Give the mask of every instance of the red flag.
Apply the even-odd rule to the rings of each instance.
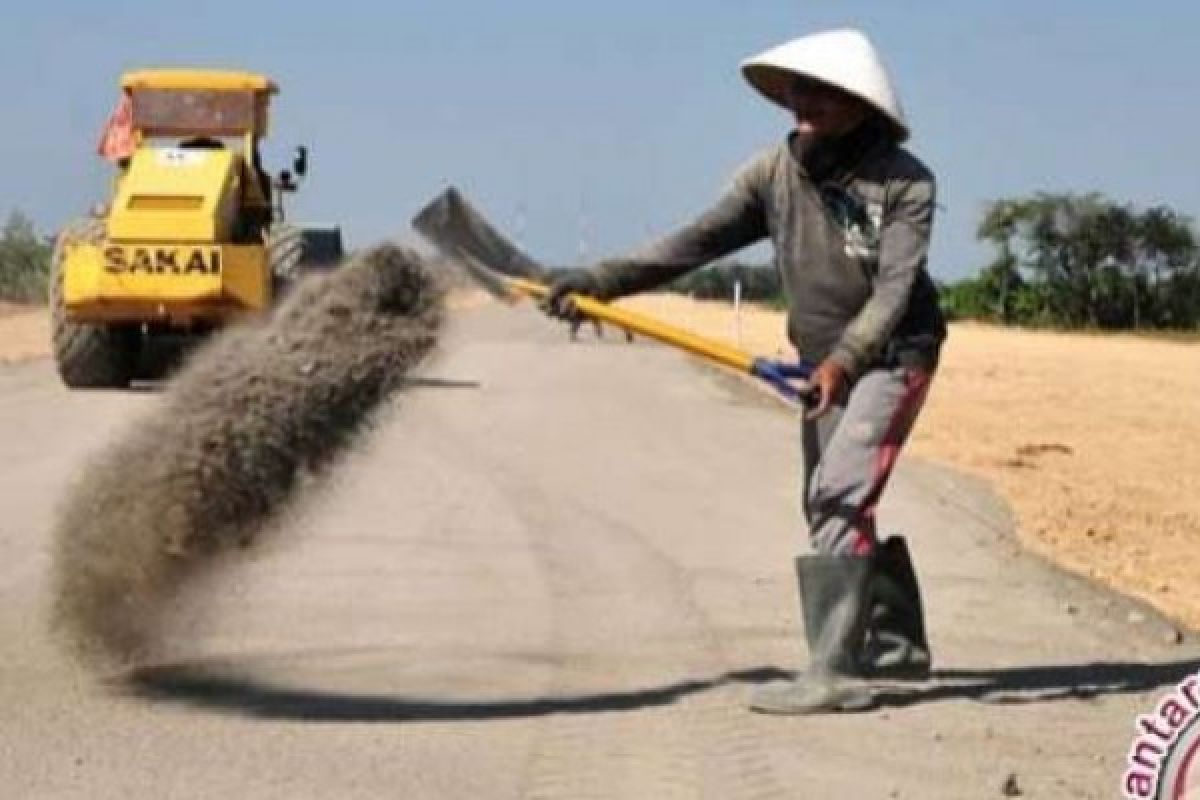
[[[123,92],[117,105],[106,123],[97,146],[97,154],[110,161],[117,162],[131,158],[136,148],[133,124],[133,107],[131,94]]]

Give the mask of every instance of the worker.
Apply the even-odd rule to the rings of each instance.
[[[569,321],[569,336],[571,341],[577,341],[579,331],[585,322],[585,319],[581,316],[577,316]],[[596,338],[600,339],[604,338],[604,329],[602,324],[598,319],[592,318],[590,320]],[[627,329],[623,329],[624,340],[628,343],[634,342],[634,334]]]
[[[946,333],[934,284],[927,273],[927,255],[935,206],[935,180],[929,169],[902,145],[911,131],[892,81],[870,39],[858,30],[836,30],[807,35],[743,61],[740,72],[758,93],[790,113],[792,125],[784,140],[751,158],[712,207],[691,222],[643,248],[558,277],[542,305],[547,314],[570,320],[578,317],[572,294],[609,300],[652,288],[769,237],[787,302],[787,334],[800,356],[817,364],[810,380],[812,400],[802,417],[803,502],[812,553],[795,559],[810,664],[792,681],[757,688],[748,705],[760,712],[800,714],[862,709],[874,704],[871,679],[926,679],[932,662],[918,584],[906,541],[897,535],[880,542],[875,512],[898,455],[926,398]]]
[[[571,341],[577,341],[578,335],[580,329],[586,321],[583,317],[578,317],[569,321],[569,336]],[[603,338],[603,328],[599,320],[592,318],[590,321],[596,338]]]

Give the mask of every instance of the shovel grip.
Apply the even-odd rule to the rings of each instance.
[[[751,373],[754,357],[734,347],[662,322],[654,318],[608,304],[580,294],[571,294],[576,307],[584,315],[687,351],[728,367]],[[508,281],[514,290],[538,299],[544,298],[549,290],[545,285],[525,279],[512,278]]]
[[[794,363],[789,363],[759,358],[754,361],[750,372],[769,384],[786,399],[802,405],[810,391],[796,386],[792,381],[797,380],[807,381],[814,370],[814,364],[804,360]]]
[[[619,308],[583,295],[573,294],[572,298],[577,309],[584,315],[684,350],[730,368],[756,376],[770,385],[785,398],[793,402],[803,403],[805,392],[794,384],[794,380],[807,380],[815,367],[808,361],[789,363],[755,357],[730,345],[687,331],[626,309]],[[549,289],[543,284],[523,278],[508,278],[509,285],[515,291],[540,300],[547,296]]]

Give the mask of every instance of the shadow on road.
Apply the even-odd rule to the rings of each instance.
[[[579,695],[485,700],[461,700],[346,693],[328,690],[286,687],[228,668],[199,663],[147,667],[132,674],[123,685],[124,692],[143,699],[268,719],[322,722],[389,722],[462,721],[537,717],[553,714],[628,711],[668,705],[690,695],[733,683],[758,684],[788,678],[795,674],[772,666],[746,669],[704,680],[685,681],[652,688]],[[1171,685],[1200,670],[1200,658],[1162,663],[1115,662],[988,669],[938,669],[929,683],[909,686],[891,684],[876,691],[876,708],[896,708],[942,701],[967,700],[991,704],[1024,704],[1093,699],[1108,695],[1140,693]]]
[[[409,389],[420,388],[463,389],[478,389],[482,386],[481,382],[474,380],[451,379],[430,377],[410,377],[403,382],[404,387]]]
[[[483,386],[480,381],[469,379],[455,379],[431,377],[412,377],[404,380],[402,385],[408,389],[479,389]],[[139,380],[133,380],[125,390],[98,390],[102,391],[127,391],[133,393],[153,394],[162,392],[167,386],[167,379],[149,380]]]
[[[493,700],[460,700],[350,694],[321,690],[275,686],[256,678],[199,664],[150,667],[134,673],[126,685],[126,691],[143,699],[171,702],[214,711],[237,713],[260,718],[320,722],[390,722],[459,721],[537,717],[551,714],[626,711],[671,704],[683,697],[733,683],[757,684],[786,677],[787,673],[771,666],[733,672],[706,680],[686,681],[648,689],[580,695]]]
[[[1070,700],[1087,700],[1108,695],[1138,693],[1174,684],[1200,669],[1200,658],[1159,663],[1115,662],[988,669],[958,669],[936,670],[931,683],[909,688],[889,687],[876,693],[876,700],[881,706],[899,707],[945,700],[971,700],[994,704],[1023,704]]]

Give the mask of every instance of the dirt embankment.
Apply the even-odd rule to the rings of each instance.
[[[17,362],[45,356],[50,353],[50,328],[48,311],[44,307],[13,304],[0,300],[0,364]]]
[[[1131,335],[1093,335],[1022,331],[970,324],[955,324],[937,378],[908,452],[968,470],[991,481],[1014,508],[1024,544],[1062,565],[1141,598],[1191,626],[1200,628],[1200,591],[1194,581],[1200,562],[1200,407],[1200,341],[1174,341]],[[737,331],[730,306],[664,295],[626,301],[635,307],[717,337],[733,339]],[[766,355],[787,355],[782,314],[753,308],[742,313],[742,345],[750,351]]]

